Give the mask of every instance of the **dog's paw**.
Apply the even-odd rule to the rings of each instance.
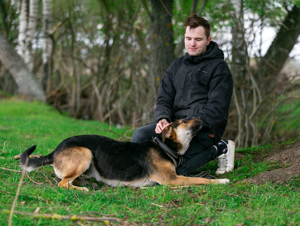
[[[221,184],[226,184],[230,182],[230,180],[228,179],[218,179],[218,182]]]
[[[77,187],[76,189],[83,191],[89,192],[89,189],[86,187]]]
[[[87,187],[83,187],[83,190],[87,192],[89,192],[89,189]]]

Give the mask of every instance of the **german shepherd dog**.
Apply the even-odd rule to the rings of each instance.
[[[227,179],[208,179],[196,177],[192,177],[180,176],[176,174],[174,161],[170,157],[153,139],[140,144],[129,142],[121,142],[103,136],[95,135],[82,135],[68,138],[61,142],[52,153],[40,158],[33,159],[29,158],[36,148],[36,146],[31,147],[21,154],[21,167],[26,169],[29,172],[39,167],[52,164],[56,175],[61,179],[58,185],[59,187],[83,190],[88,191],[87,187],[77,187],[71,183],[82,174],[92,177],[111,186],[116,186],[121,185],[138,187],[159,184],[179,186],[185,185],[216,184],[224,184],[230,181]],[[179,120],[175,121],[165,128],[161,134],[157,136],[177,155],[183,155],[188,148],[191,140],[202,127],[202,121],[199,117],[189,120]]]

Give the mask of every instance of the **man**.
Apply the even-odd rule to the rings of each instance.
[[[210,33],[210,24],[203,18],[196,15],[187,18],[185,25],[185,46],[187,53],[183,56],[176,59],[174,61],[167,70],[163,78],[158,95],[156,108],[154,114],[155,122],[141,127],[134,132],[132,139],[133,142],[140,143],[150,138],[156,133],[161,133],[163,129],[173,121],[179,119],[190,118],[201,116],[204,123],[202,129],[192,140],[188,150],[181,159],[176,169],[177,175],[186,175],[216,158],[218,161],[218,168],[215,174],[222,174],[233,171],[235,146],[233,141],[221,140],[223,134],[228,120],[228,111],[231,99],[233,88],[233,81],[231,73],[224,59],[223,51],[219,49],[217,44],[211,40]]]

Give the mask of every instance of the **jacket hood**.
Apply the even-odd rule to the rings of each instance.
[[[217,43],[213,41],[211,41],[209,45],[208,44],[207,49],[205,53],[199,56],[190,56],[187,52],[186,55],[185,53],[184,60],[189,62],[192,63],[198,63],[206,59],[214,59],[219,58],[224,59],[224,54],[222,50],[220,49],[219,48]]]

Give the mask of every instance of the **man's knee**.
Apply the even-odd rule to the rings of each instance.
[[[184,176],[191,172],[189,165],[185,162],[185,163],[181,165],[176,168],[176,174],[178,175],[182,175]]]
[[[139,128],[135,130],[132,136],[132,142],[137,143],[142,143],[143,141],[143,136],[141,135],[141,131],[138,131],[141,129]]]
[[[142,143],[146,141],[147,140],[151,139],[151,138],[155,133],[155,123],[152,123],[142,126],[134,131],[132,138],[132,142],[137,143]]]

